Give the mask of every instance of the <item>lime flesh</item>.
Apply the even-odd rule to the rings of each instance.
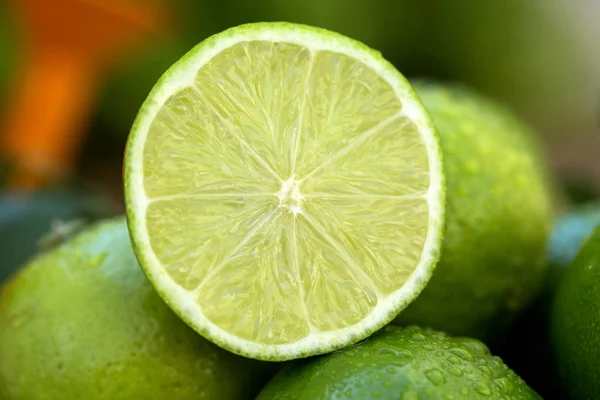
[[[438,256],[443,222],[444,185],[438,141],[428,116],[406,80],[377,53],[346,37],[316,28],[283,23],[269,23],[240,26],[217,35],[200,44],[164,74],[143,105],[129,138],[125,164],[125,189],[129,227],[138,259],[155,287],[171,307],[194,329],[223,347],[243,355],[264,359],[288,359],[330,351],[361,339],[385,325],[417,296],[431,275]]]

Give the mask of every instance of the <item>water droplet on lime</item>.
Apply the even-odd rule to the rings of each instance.
[[[416,341],[421,342],[426,340],[426,338],[423,334],[419,333],[415,333],[411,336],[411,340],[414,341]]]
[[[490,353],[489,349],[485,344],[478,340],[467,338],[462,338],[461,340],[461,344],[469,349],[473,352],[482,355],[489,355]]]
[[[430,344],[424,343],[426,344],[422,344],[421,347],[422,348],[427,351],[433,351],[435,347]]]
[[[454,365],[458,365],[462,363],[460,361],[457,356],[451,355],[447,357],[448,362]]]
[[[436,368],[432,368],[434,369],[426,370],[425,375],[430,382],[436,386],[438,386],[445,383],[447,381],[446,380],[442,371]]]
[[[453,348],[449,350],[450,353],[466,361],[473,361],[473,358],[471,354],[466,350],[462,348]]]
[[[492,389],[488,383],[481,381],[477,382],[476,381],[475,388],[476,392],[481,395],[487,396],[491,396],[493,393]]]
[[[499,378],[494,381],[500,388],[503,394],[512,394],[514,390],[514,386],[512,382],[510,380],[503,378]]]

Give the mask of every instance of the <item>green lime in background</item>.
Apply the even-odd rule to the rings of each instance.
[[[433,327],[454,334],[493,339],[500,336],[518,312],[531,303],[541,286],[546,268],[545,249],[552,221],[552,188],[549,181],[547,168],[534,132],[503,106],[470,89],[455,85],[417,82],[413,85],[432,117],[440,136],[447,182],[447,226],[440,261],[430,282],[415,302],[402,312],[396,320],[397,324],[414,324]]]
[[[259,395],[257,400],[292,400],[367,399],[438,400],[442,399],[495,400],[531,400],[542,399],[497,357],[492,356],[484,344],[474,339],[451,337],[439,332],[415,327],[403,328],[390,326],[361,343],[330,355],[295,362],[285,368],[271,380]]]
[[[224,351],[202,338],[184,324],[159,298],[140,270],[131,248],[125,220],[121,218],[96,224],[66,243],[35,258],[5,285],[0,293],[0,395],[3,400],[95,400],[100,399],[123,400],[142,399],[146,400],[253,399],[272,366],[239,357]]]
[[[599,321],[600,309],[600,234],[599,227],[583,247],[567,270],[563,278],[559,284],[553,306],[551,318],[551,330],[552,348],[555,354],[560,374],[567,389],[570,399],[575,400],[593,399],[600,398],[600,325]]]

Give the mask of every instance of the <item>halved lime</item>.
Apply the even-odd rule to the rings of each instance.
[[[438,258],[444,217],[444,180],[438,138],[427,113],[403,76],[374,51],[353,40],[325,30],[286,23],[260,23],[236,27],[209,38],[189,52],[161,78],[142,107],[129,138],[124,171],[127,214],[133,244],[140,263],[162,298],[197,332],[230,351],[257,359],[284,360],[328,352],[363,339],[389,322],[418,295],[428,281]]]

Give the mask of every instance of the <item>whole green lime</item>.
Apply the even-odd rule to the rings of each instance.
[[[507,109],[491,100],[467,88],[417,82],[414,86],[431,115],[440,135],[447,180],[447,228],[440,261],[430,282],[415,302],[402,312],[396,320],[396,324],[414,324],[442,330],[452,334],[488,338],[501,332],[518,312],[531,302],[542,282],[545,270],[545,248],[552,221],[552,192],[543,158],[533,132]]]
[[[406,328],[389,326],[369,339],[357,345],[329,355],[295,363],[285,368],[269,382],[260,394],[257,400],[374,399],[432,400],[445,399],[497,399],[514,400],[541,399],[538,395],[531,389],[497,357],[492,356],[486,346],[479,341],[467,338],[454,338],[433,330],[426,330],[413,326]]]
[[[583,247],[567,270],[558,287],[551,317],[551,338],[559,370],[571,399],[596,399],[600,398],[600,290],[600,228],[598,228]]]
[[[547,248],[547,255],[549,262],[549,272],[546,277],[543,291],[534,304],[521,314],[503,337],[495,351],[521,376],[545,398],[566,398],[561,380],[557,379],[558,375],[557,367],[552,352],[552,347],[549,334],[551,309],[557,289],[567,270],[577,253],[600,224],[600,203],[588,203],[573,208],[556,220]]]
[[[252,399],[261,387],[268,365],[242,358],[226,352],[202,338],[185,325],[156,294],[139,268],[131,249],[125,220],[119,219],[100,223],[76,236],[70,241],[34,259],[5,286],[0,294],[0,395],[3,400],[93,400],[100,399],[121,400],[142,399],[147,400]]]

